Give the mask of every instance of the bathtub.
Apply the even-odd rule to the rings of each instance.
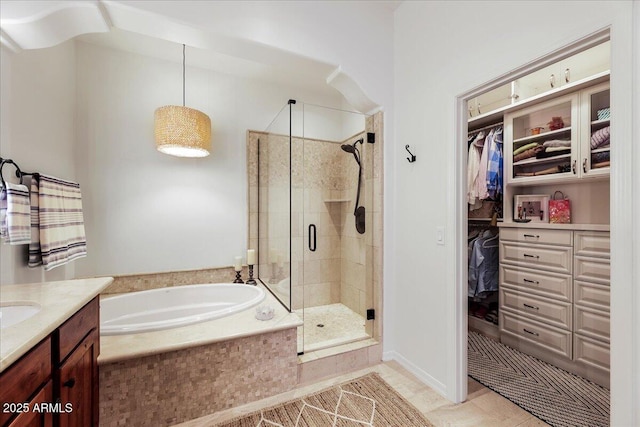
[[[225,317],[256,305],[265,299],[265,291],[262,287],[240,284],[224,283],[220,284],[204,284],[180,286],[128,293],[102,299],[100,311],[100,334],[104,336],[131,334],[169,329]]]

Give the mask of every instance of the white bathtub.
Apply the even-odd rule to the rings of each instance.
[[[220,318],[247,309],[260,303],[265,297],[265,292],[261,287],[241,284],[205,284],[180,286],[128,293],[112,297],[107,297],[101,300],[100,317],[101,335],[118,335],[161,330],[173,328]]]

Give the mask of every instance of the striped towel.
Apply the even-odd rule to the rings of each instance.
[[[42,258],[42,262],[45,271],[49,271],[56,267],[63,265],[78,258],[86,256],[86,241],[83,217],[81,193],[79,184],[44,175],[39,175],[38,190],[38,218],[39,236]]]
[[[39,217],[39,174],[33,174],[31,180],[30,188],[31,204],[31,241],[29,247],[29,251],[28,266],[32,268],[42,265],[42,256],[40,242]]]
[[[0,194],[0,235],[9,245],[30,244],[30,227],[29,225],[30,211],[29,191],[25,185],[6,182]]]

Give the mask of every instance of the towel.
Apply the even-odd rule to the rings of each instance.
[[[25,185],[6,182],[0,194],[0,235],[9,245],[30,244],[30,229],[29,224],[30,212],[29,191]]]
[[[86,256],[86,241],[83,217],[81,192],[79,184],[40,174],[39,179],[38,210],[39,232],[42,260],[45,271],[49,271],[56,267],[63,265],[78,258]]]
[[[594,132],[591,136],[590,145],[591,149],[596,149],[600,147],[604,146],[610,143],[610,127],[608,126]]]
[[[545,147],[570,147],[571,145],[571,140],[562,140],[555,139],[551,140],[548,140],[543,143],[544,148]]]
[[[533,142],[531,143],[530,143],[518,148],[519,149],[514,150],[513,155],[516,156],[530,149],[538,146],[539,145],[537,142]]]
[[[28,266],[32,268],[42,265],[42,256],[40,242],[39,217],[39,174],[33,174],[31,180],[30,186],[31,204],[31,241],[29,247],[29,251]]]

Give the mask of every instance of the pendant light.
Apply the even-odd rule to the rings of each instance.
[[[180,157],[204,157],[210,155],[211,143],[211,122],[209,117],[202,112],[185,106],[185,47],[183,43],[183,101],[182,106],[169,105],[157,108],[154,114],[155,139],[157,150],[163,153]]]

